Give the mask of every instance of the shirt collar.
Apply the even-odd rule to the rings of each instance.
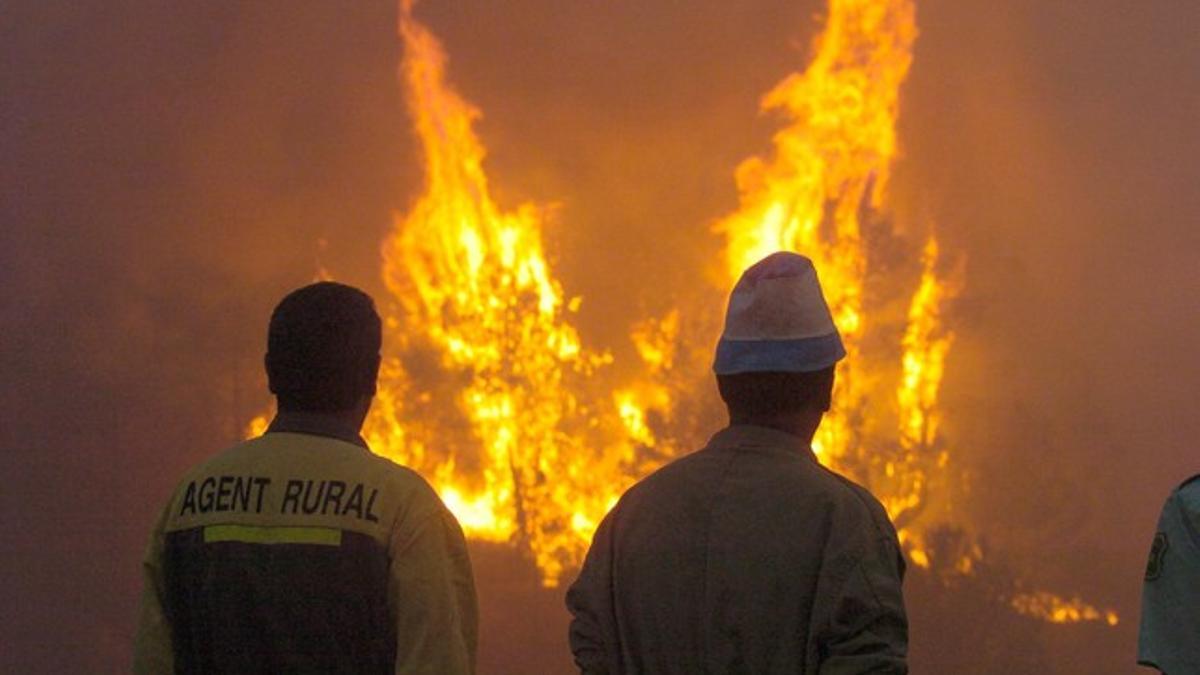
[[[267,433],[298,433],[332,438],[354,444],[369,449],[367,444],[359,433],[359,429],[354,427],[339,417],[327,414],[301,411],[279,411],[267,429]]]
[[[777,429],[747,424],[734,424],[723,429],[712,436],[708,445],[709,448],[721,450],[751,451],[796,454],[817,461],[810,445],[797,436]]]

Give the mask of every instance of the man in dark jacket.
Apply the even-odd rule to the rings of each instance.
[[[419,673],[433,675],[465,675],[473,673],[477,631],[477,607],[472,572],[461,528],[431,488],[417,473],[370,453],[359,432],[373,398],[380,359],[381,323],[369,296],[349,286],[325,282],[299,289],[282,300],[270,319],[266,368],[279,411],[265,435],[238,445],[193,469],[180,484],[155,525],[144,563],[144,588],[133,670],[139,673]]]
[[[907,626],[901,588],[904,566],[895,531],[881,505],[868,491],[818,464],[809,443],[830,403],[835,363],[846,355],[809,260],[796,254],[776,253],[747,270],[732,293],[714,368],[731,420],[703,449],[665,466],[630,489],[600,524],[579,577],[569,590],[566,603],[573,616],[569,638],[577,664],[584,673],[633,674],[802,673],[807,674],[906,673]]]

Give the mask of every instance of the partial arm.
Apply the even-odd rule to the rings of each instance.
[[[601,523],[596,532],[579,577],[570,588],[566,597],[567,608],[573,616],[569,630],[569,641],[576,665],[584,675],[604,675],[610,672],[616,672],[616,665],[609,661],[617,652],[615,641],[614,611],[612,596],[612,550],[610,514]]]
[[[478,631],[477,601],[471,564],[462,530],[453,516],[439,503],[431,512],[423,516],[407,536],[393,536],[391,555],[390,601],[396,621],[397,650],[395,672],[399,674],[470,675],[474,673]]]
[[[828,633],[823,641],[820,675],[856,675],[862,673],[877,673],[881,675],[902,675],[907,673],[907,623],[902,594],[903,560],[894,542],[881,537],[872,551],[868,551],[854,563],[835,598]]]
[[[154,528],[143,562],[143,586],[138,627],[135,641],[133,673],[158,675],[174,673],[174,658],[170,628],[163,609],[164,595],[164,581],[162,569],[162,557],[164,545],[163,528],[169,506],[163,511]]]

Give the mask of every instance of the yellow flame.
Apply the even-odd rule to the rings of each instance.
[[[897,392],[897,401],[900,412],[900,442],[907,449],[931,446],[937,436],[939,417],[937,406],[938,393],[945,369],[945,361],[953,340],[953,334],[942,330],[939,319],[940,308],[957,290],[937,278],[938,244],[932,237],[927,243],[923,255],[923,271],[919,287],[913,296],[908,313],[908,325],[902,341],[902,380]]]
[[[612,358],[584,347],[569,317],[579,300],[567,301],[546,260],[542,235],[548,210],[529,203],[504,211],[492,199],[483,166],[485,151],[472,128],[480,113],[447,83],[445,55],[436,38],[412,17],[409,3],[401,7],[399,31],[406,48],[401,73],[415,130],[424,153],[426,187],[383,246],[384,282],[402,310],[385,318],[386,342],[400,351],[387,357],[376,402],[363,432],[374,450],[425,473],[472,538],[516,542],[531,552],[547,583],[554,584],[566,567],[579,563],[596,524],[622,491],[639,475],[626,467],[635,457],[628,444],[654,442],[635,394],[618,394],[611,403],[586,399],[586,380]],[[411,373],[413,364],[436,374]],[[457,405],[447,411],[447,397]]]
[[[383,305],[386,349],[377,396],[363,433],[374,450],[425,474],[472,539],[513,542],[532,555],[548,586],[581,560],[597,524],[628,486],[680,451],[672,436],[676,401],[690,392],[673,373],[694,367],[696,352],[681,329],[681,309],[633,325],[629,335],[644,368],[636,380],[605,388],[596,377],[613,358],[585,346],[570,319],[581,299],[567,299],[546,258],[543,236],[549,209],[528,203],[506,211],[493,202],[483,164],[485,150],[472,128],[481,113],[447,83],[445,54],[434,35],[412,17],[412,0],[401,0],[399,30],[405,49],[400,74],[414,128],[424,154],[425,187],[383,245],[383,279],[393,302]],[[782,111],[787,123],[775,136],[773,157],[748,159],[736,169],[741,207],[715,226],[727,239],[724,283],[731,284],[745,267],[777,249],[800,251],[813,259],[850,357],[840,366],[833,407],[812,446],[821,459],[870,485],[899,524],[901,542],[914,564],[929,569],[933,560],[912,520],[925,505],[932,474],[946,469],[950,454],[938,442],[938,394],[953,337],[942,324],[942,305],[956,293],[959,282],[939,277],[938,242],[928,239],[903,327],[889,327],[867,289],[873,269],[864,225],[881,222],[896,144],[899,91],[910,67],[916,31],[913,0],[829,0],[827,21],[807,70],[788,76],[763,98],[763,109]],[[1012,597],[1013,608],[1052,620],[1103,620],[1115,625],[1116,614],[1042,592]],[[891,410],[897,426],[883,431],[868,424],[868,389],[889,381],[889,371],[897,382]],[[867,349],[868,331],[890,331],[897,364]],[[970,574],[982,554],[976,549],[951,564],[959,574]],[[252,436],[264,432],[268,421],[261,415],[249,425]]]
[[[866,286],[873,267],[863,225],[882,214],[892,163],[897,153],[895,125],[899,110],[899,91],[910,67],[916,31],[914,6],[910,0],[830,0],[825,28],[815,41],[813,60],[805,71],[787,77],[762,99],[763,110],[780,110],[788,122],[774,137],[774,155],[768,159],[753,157],[740,164],[736,176],[741,198],[741,208],[715,226],[727,237],[727,273],[731,282],[751,263],[775,250],[795,250],[814,260],[834,319],[846,344],[847,358],[839,365],[833,405],[813,442],[819,459],[870,484],[895,520],[922,509],[929,461],[923,449],[931,447],[936,436],[937,397],[950,338],[941,328],[939,306],[952,294],[936,274],[937,244],[930,238],[921,282],[911,301],[907,325],[900,339],[902,373],[895,398],[900,421],[899,448],[890,457],[881,447],[897,444],[896,437],[865,438],[868,407],[867,385],[878,386],[879,373],[895,368],[864,352],[864,340],[879,309],[867,301]],[[920,539],[910,536],[905,539],[918,566],[929,557],[912,549]]]
[[[1102,622],[1110,626],[1116,626],[1119,622],[1118,613],[1111,609],[1102,610],[1087,603],[1077,596],[1067,599],[1046,591],[1018,594],[1012,597],[1010,604],[1014,610],[1024,615],[1058,624],[1085,622]]]
[[[483,166],[484,150],[472,128],[480,112],[446,83],[444,54],[435,37],[411,16],[411,4],[403,3],[399,24],[406,52],[401,71],[414,126],[425,155],[426,187],[384,246],[384,280],[403,311],[386,319],[390,339],[405,355],[424,354],[441,377],[413,376],[411,358],[390,357],[381,379],[381,392],[365,432],[374,449],[426,473],[473,537],[517,541],[531,552],[549,583],[582,557],[594,525],[624,488],[656,466],[638,448],[657,447],[661,458],[672,446],[659,433],[672,416],[673,391],[665,385],[680,337],[679,311],[634,326],[630,336],[647,372],[643,379],[605,394],[590,395],[582,382],[612,359],[584,347],[569,319],[570,310],[545,258],[542,235],[547,210],[528,203],[504,212],[492,200]],[[834,406],[813,444],[821,459],[838,467],[862,456],[865,385],[860,376],[863,337],[869,325],[864,293],[870,265],[862,232],[864,219],[881,210],[896,147],[895,130],[900,86],[908,71],[916,28],[911,0],[831,0],[827,22],[808,70],[788,76],[763,99],[764,109],[782,111],[790,121],[776,136],[773,159],[749,158],[735,172],[743,206],[717,226],[728,238],[727,265],[729,281],[761,256],[780,249],[800,250],[815,261],[849,355],[839,374]],[[949,341],[939,343],[937,305],[944,298],[930,265],[912,310],[927,322],[905,339],[906,361],[942,358]],[[887,472],[903,489],[880,495],[894,516],[920,508],[925,482],[918,465],[901,456],[888,459]],[[931,439],[941,362],[913,375],[917,407]],[[458,401],[454,411],[433,409],[449,393]],[[456,383],[435,397],[430,390],[439,381]],[[900,392],[901,417],[911,415]]]
[[[830,0],[825,29],[816,39],[813,60],[805,71],[788,76],[761,100],[763,109],[782,111],[789,123],[774,136],[774,156],[768,160],[753,156],[737,168],[736,179],[741,195],[741,208],[718,223],[716,229],[727,236],[727,277],[732,283],[748,265],[777,250],[802,252],[814,261],[835,321],[843,337],[848,357],[839,368],[834,405],[814,440],[814,449],[823,462],[835,464],[857,442],[854,415],[861,407],[865,391],[857,378],[864,327],[864,288],[868,266],[862,235],[864,211],[881,206],[896,151],[895,121],[899,110],[899,89],[910,67],[916,29],[913,3],[908,0]]]
[[[246,438],[254,438],[263,435],[267,430],[270,420],[266,414],[261,414],[254,417],[247,425],[244,434]]]

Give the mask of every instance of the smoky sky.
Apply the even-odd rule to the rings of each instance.
[[[11,672],[122,671],[129,658],[144,541],[158,509],[185,468],[239,437],[241,425],[269,401],[260,367],[267,313],[285,291],[311,280],[319,267],[388,301],[379,280],[379,243],[422,186],[420,161],[394,75],[400,52],[391,2],[23,2],[1,7],[0,176],[0,430],[4,537],[1,666]],[[1074,2],[939,0],[917,3],[920,35],[903,99],[892,205],[901,227],[936,230],[948,255],[965,257],[968,283],[949,316],[957,335],[944,389],[945,434],[968,480],[958,505],[989,548],[1015,566],[1028,583],[1119,610],[1123,622],[1098,644],[1063,641],[1049,646],[1055,673],[1131,671],[1141,573],[1158,509],[1170,487],[1198,470],[1199,396],[1200,180],[1200,4],[1179,0]],[[447,46],[452,81],[479,109],[492,191],[505,209],[527,201],[554,205],[545,240],[552,265],[568,295],[584,297],[579,322],[585,341],[621,353],[631,319],[660,314],[691,286],[706,284],[722,245],[709,226],[738,205],[732,173],[739,160],[766,151],[778,120],[757,110],[759,97],[784,75],[803,67],[823,6],[813,1],[563,3],[546,0],[421,3],[415,12]],[[529,651],[565,650],[565,638],[495,629],[514,641],[488,643],[491,600],[516,588],[491,569],[481,574],[486,672],[521,672]],[[932,637],[914,632],[912,649],[929,651]]]

